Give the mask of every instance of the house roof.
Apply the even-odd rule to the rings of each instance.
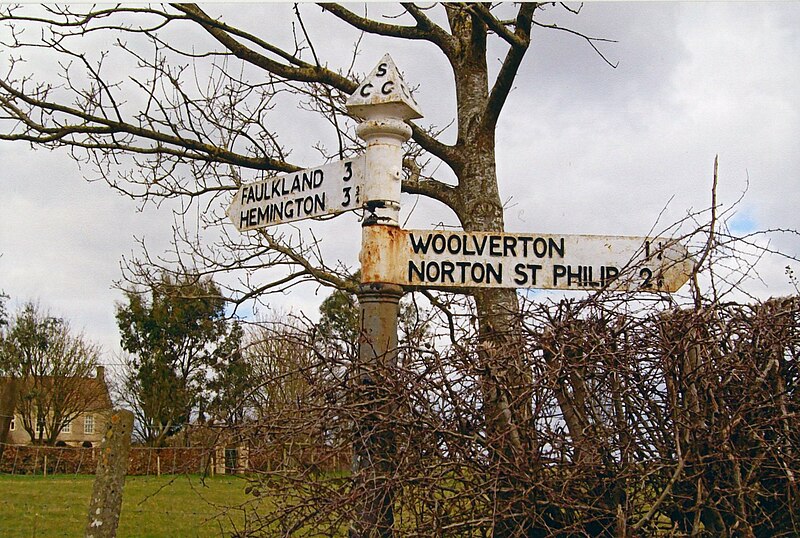
[[[45,376],[38,378],[38,386],[43,388],[48,389],[54,386],[58,383],[78,383],[72,392],[80,395],[88,399],[86,411],[98,411],[112,408],[112,404],[107,384],[105,380],[104,367],[98,365],[95,377],[61,377]],[[19,388],[21,394],[31,381],[30,377],[21,380]],[[0,387],[8,382],[11,378],[7,377],[0,377]]]

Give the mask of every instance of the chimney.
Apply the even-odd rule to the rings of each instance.
[[[96,368],[96,379],[105,381],[104,380],[105,367],[100,365],[99,364]]]

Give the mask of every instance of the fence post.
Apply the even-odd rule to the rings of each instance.
[[[97,467],[97,471],[88,513],[88,520],[85,533],[85,538],[115,538],[122,505],[122,498],[125,476],[127,471],[133,422],[133,414],[126,410],[114,410],[107,424],[107,429],[101,444],[101,452]]]

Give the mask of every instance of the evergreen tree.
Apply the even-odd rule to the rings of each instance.
[[[166,438],[179,432],[205,404],[210,377],[217,362],[241,338],[241,332],[225,318],[225,302],[216,284],[211,280],[192,275],[173,276],[164,272],[158,284],[145,291],[130,289],[125,292],[126,302],[117,305],[116,316],[121,335],[121,347],[129,353],[125,388],[129,402],[137,413],[139,432],[144,441],[154,446],[163,446]]]

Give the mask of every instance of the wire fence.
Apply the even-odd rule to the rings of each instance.
[[[351,456],[349,452],[311,445],[299,445],[290,450],[283,446],[269,447],[253,447],[242,445],[231,447],[220,445],[212,447],[131,447],[127,475],[138,476],[192,474],[241,474],[266,472],[306,466],[311,461],[325,471],[339,471],[349,467]],[[0,473],[16,475],[95,474],[100,448],[38,446],[6,444],[0,456]]]

